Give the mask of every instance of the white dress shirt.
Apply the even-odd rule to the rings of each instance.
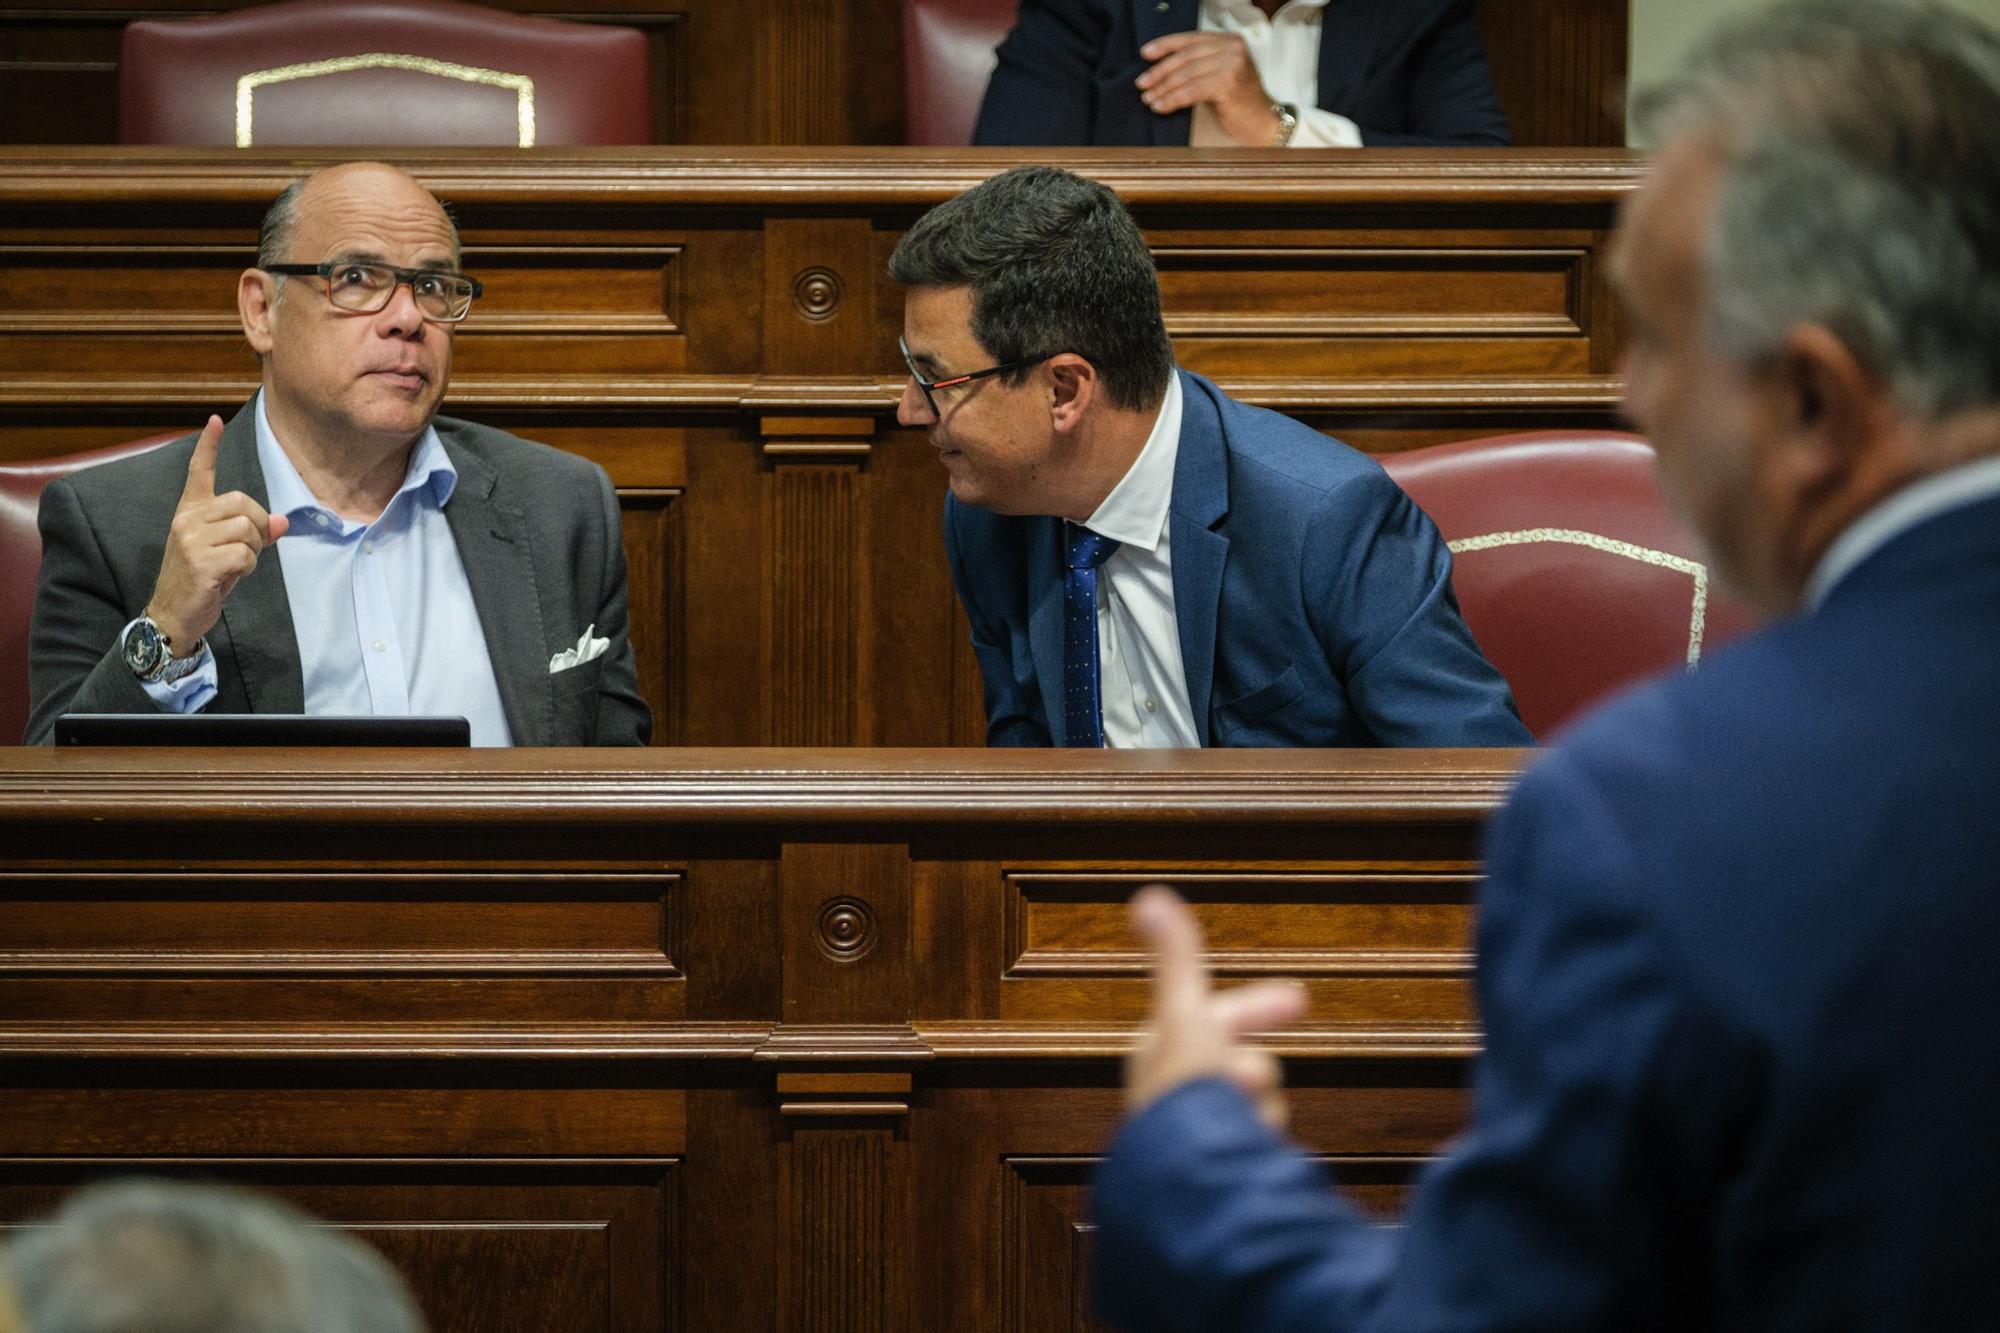
[[[1186,683],[1176,615],[1171,560],[1169,517],[1182,414],[1182,388],[1175,372],[1145,445],[1126,474],[1083,526],[1120,545],[1098,570],[1096,612],[1099,642],[1100,701],[1106,746],[1119,748],[1195,748],[1200,745]]]
[[[1852,523],[1833,541],[1806,584],[1805,602],[1816,611],[1839,582],[1896,537],[1946,512],[2000,495],[2000,457],[1990,457],[1918,480],[1889,496]]]
[[[1317,106],[1320,37],[1325,0],[1290,0],[1269,17],[1250,0],[1201,0],[1199,31],[1241,33],[1264,87],[1274,101],[1296,106],[1300,118],[1289,147],[1361,147],[1360,128],[1350,119]],[[1210,105],[1204,102],[1194,107],[1190,146],[1227,146],[1237,144],[1221,127]]]

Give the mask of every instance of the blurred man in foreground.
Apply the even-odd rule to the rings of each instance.
[[[376,1252],[345,1232],[320,1224],[277,1202],[233,1189],[135,1178],[90,1186],[73,1195],[50,1220],[21,1231],[4,1252],[4,1267],[14,1281],[33,1333],[423,1333],[425,1323],[402,1280]]]
[[[1301,993],[1276,983],[1211,995],[1195,921],[1170,893],[1149,890],[1134,913],[1160,956],[1156,1013],[1128,1071],[1133,1111],[1097,1178],[1098,1301],[1124,1327],[1188,1329],[1989,1329],[2000,1301],[1993,1202],[2000,1194],[2000,967],[2000,829],[1990,797],[2000,749],[2000,37],[1933,4],[1829,0],[1789,5],[1727,28],[1647,110],[1664,147],[1625,218],[1614,266],[1634,329],[1625,368],[1630,414],[1653,438],[1663,473],[1733,583],[1779,620],[1765,632],[1608,707],[1531,767],[1492,831],[1480,928],[1479,1000],[1486,1032],[1468,1135],[1421,1182],[1401,1231],[1370,1227],[1270,1125],[1283,1115],[1271,1062],[1241,1039],[1298,1015]]]

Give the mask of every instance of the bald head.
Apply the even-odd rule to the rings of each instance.
[[[454,266],[462,261],[458,232],[448,210],[406,171],[387,163],[363,161],[336,165],[292,181],[273,202],[261,224],[257,262],[260,266],[286,262],[301,217],[331,197],[336,202],[358,198],[439,216],[450,233]]]

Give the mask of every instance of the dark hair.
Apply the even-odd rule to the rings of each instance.
[[[1049,166],[1023,166],[994,177],[923,215],[897,246],[888,265],[891,278],[908,287],[971,287],[973,336],[996,362],[1036,359],[1070,351],[1096,367],[1111,400],[1121,407],[1143,411],[1159,405],[1175,363],[1162,318],[1157,275],[1141,232],[1116,194],[1101,184]],[[1018,385],[1026,370],[1005,377]]]

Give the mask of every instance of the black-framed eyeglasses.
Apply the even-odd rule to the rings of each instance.
[[[929,380],[918,368],[904,338],[899,336],[898,345],[910,376],[922,392],[932,415],[941,419],[942,413],[933,395],[935,390],[950,388],[1035,365],[1051,358],[1054,353],[1020,359],[977,371]]]
[[[388,306],[398,286],[407,284],[421,313],[429,320],[446,323],[461,322],[468,314],[472,301],[483,293],[482,283],[461,273],[436,269],[407,269],[374,261],[330,260],[315,264],[276,264],[259,266],[269,274],[300,277],[317,276],[325,282],[329,304],[351,313],[377,313]]]

